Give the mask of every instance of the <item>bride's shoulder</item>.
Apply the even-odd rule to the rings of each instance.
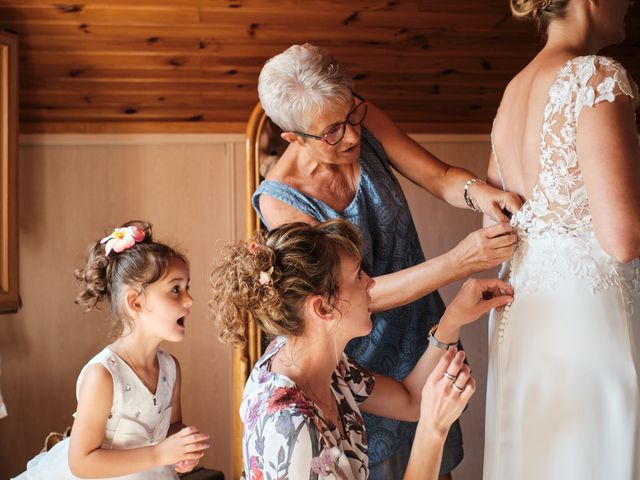
[[[577,88],[587,94],[591,93],[595,104],[605,101],[613,102],[617,96],[622,95],[631,97],[635,109],[640,99],[637,85],[621,63],[611,57],[596,55],[589,56],[576,57],[573,62],[573,77]]]
[[[630,77],[624,66],[618,61],[610,57],[598,55],[577,56],[566,63],[561,73],[573,75],[579,83],[585,85],[594,79],[598,80],[607,77],[615,77],[615,81],[623,81],[630,82]]]

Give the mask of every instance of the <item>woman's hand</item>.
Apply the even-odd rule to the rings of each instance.
[[[469,366],[463,364],[465,356],[464,351],[458,351],[455,347],[449,349],[440,360],[433,371],[429,376],[423,388],[420,414],[419,427],[433,428],[438,435],[446,436],[451,425],[460,416],[476,388],[476,382],[470,374]]]
[[[492,218],[496,222],[509,222],[510,215],[505,214],[505,211],[513,215],[522,207],[523,201],[517,194],[510,192],[506,192],[481,182],[477,182],[468,186],[468,193],[474,205],[485,214]]]
[[[476,320],[484,314],[489,312],[491,309],[503,306],[513,301],[513,288],[503,281],[498,279],[468,279],[463,285],[458,293],[448,306],[440,322],[439,330],[445,328],[445,325],[452,326],[457,329]]]
[[[511,258],[517,246],[517,236],[513,233],[513,227],[508,223],[501,223],[472,232],[463,239],[459,244],[446,254],[454,270],[463,272],[465,276],[487,270]]]
[[[186,427],[176,433],[168,437],[157,445],[156,444],[155,451],[158,465],[168,465],[179,464],[183,469],[185,466],[185,462],[197,461],[204,455],[204,451],[210,447],[209,439],[209,435],[200,433],[196,427]]]

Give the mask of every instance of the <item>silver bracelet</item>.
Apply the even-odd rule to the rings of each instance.
[[[474,203],[471,198],[469,194],[468,190],[471,185],[475,183],[484,183],[483,181],[477,178],[472,178],[467,181],[464,186],[464,198],[467,205],[474,211],[479,213],[483,213]]]
[[[451,344],[442,342],[440,341],[434,336],[439,324],[435,324],[430,330],[428,336],[428,342],[438,348],[446,351],[450,348],[458,345],[457,341]]]

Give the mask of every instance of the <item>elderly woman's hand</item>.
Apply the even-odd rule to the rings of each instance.
[[[501,223],[472,232],[447,254],[452,268],[466,276],[481,272],[498,265],[511,257],[517,246],[517,237],[513,232],[513,227],[508,223]]]
[[[471,375],[469,366],[463,363],[465,356],[464,352],[451,347],[441,359],[427,379],[423,388],[419,424],[419,428],[433,428],[437,434],[446,436],[447,432],[454,421],[459,418],[470,398],[475,391],[476,384],[474,379]]]
[[[469,186],[469,195],[474,205],[485,214],[496,222],[509,222],[510,216],[516,213],[522,206],[523,202],[519,195],[511,192],[507,192],[493,187],[482,182],[477,182]],[[504,213],[508,211],[510,215]]]

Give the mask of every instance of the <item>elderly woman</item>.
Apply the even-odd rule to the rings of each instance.
[[[268,61],[263,68],[259,80],[260,100],[267,114],[284,132],[281,136],[290,144],[255,193],[252,203],[269,229],[294,220],[313,224],[333,218],[343,218],[358,226],[364,238],[363,268],[377,282],[371,290],[373,321],[372,333],[350,343],[345,351],[365,367],[402,381],[414,367],[426,349],[429,332],[445,310],[437,288],[469,275],[492,267],[511,257],[517,244],[504,212],[516,212],[522,203],[517,196],[488,186],[466,170],[447,165],[418,145],[377,108],[354,93],[351,79],[342,67],[323,50],[307,44],[293,46]],[[501,224],[472,233],[452,250],[444,255],[425,261],[409,208],[392,167],[425,190],[454,206],[482,211]],[[416,424],[367,415],[365,419],[369,441],[372,480],[401,478],[408,459]],[[444,451],[442,473],[447,475],[462,459],[462,439],[458,423],[452,426]],[[441,340],[436,332],[433,338]]]
[[[365,480],[369,479],[367,437],[360,411],[407,421],[418,421],[418,427],[405,479],[437,479],[446,434],[451,424],[461,413],[476,388],[468,366],[463,364],[464,353],[448,346],[458,338],[460,328],[489,310],[512,301],[512,290],[500,279],[469,280],[441,318],[438,331],[442,342],[429,347],[402,382],[367,370],[343,352],[348,341],[371,332],[370,292],[375,282],[362,270],[360,253],[362,241],[355,227],[345,220],[334,220],[313,226],[303,223],[285,224],[263,236],[260,231],[250,243],[240,242],[227,248],[212,276],[212,311],[223,341],[236,345],[246,343],[244,315],[248,311],[263,330],[277,337],[255,366],[245,389],[241,408],[245,473],[247,479],[320,479]]]

